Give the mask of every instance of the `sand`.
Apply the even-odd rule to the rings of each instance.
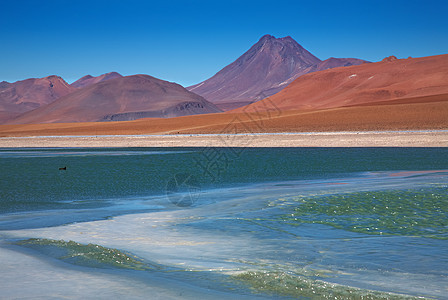
[[[125,135],[103,136],[65,136],[43,137],[12,137],[0,138],[0,147],[212,147],[330,147],[448,147],[448,130],[440,130],[438,131],[391,131],[369,132],[329,132],[274,134],[238,134],[234,135],[224,134],[212,134],[148,135]]]
[[[429,97],[392,101],[386,104],[380,102],[375,104],[310,111],[276,111],[252,113],[224,113],[200,115],[165,119],[142,119],[133,121],[113,122],[29,124],[21,125],[0,125],[0,147],[177,147],[181,146],[254,147],[366,147],[371,146],[414,147],[448,147],[448,102],[445,96],[433,96]]]
[[[416,99],[399,100],[390,102],[387,106],[382,102],[367,106],[359,106],[310,111],[274,111],[254,113],[223,113],[199,115],[165,119],[149,118],[132,121],[114,122],[66,123],[33,124],[19,125],[0,125],[0,137],[35,136],[84,135],[131,135],[154,134],[184,134],[225,133],[229,134],[244,133],[323,132],[358,131],[439,130],[448,129],[448,94],[445,100],[434,97],[419,99],[417,103],[412,102]]]

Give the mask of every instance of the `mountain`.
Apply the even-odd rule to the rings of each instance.
[[[19,115],[26,112],[48,104],[63,96],[64,96],[76,90],[67,83],[60,77],[54,75],[42,78],[33,78],[11,83],[4,81],[0,83],[0,124]]]
[[[376,102],[448,94],[448,55],[441,55],[419,58],[397,59],[393,57],[387,58],[380,62],[342,68],[329,69],[304,75],[298,78],[279,93],[270,97],[242,108],[236,109],[235,112],[259,112],[269,110],[280,114],[285,111],[325,109],[339,107],[362,105]]]
[[[220,112],[217,107],[200,96],[188,91],[180,85],[162,80],[146,75],[133,75],[100,82],[78,90],[45,106],[24,114],[8,123],[12,124],[68,122],[115,121],[133,120],[146,117],[161,118],[173,117],[197,114]]]
[[[254,101],[259,100],[277,93],[298,77],[307,73],[330,67],[336,67],[354,64],[359,64],[366,61],[354,59],[331,59],[323,62],[305,49],[289,36],[281,38],[276,38],[270,35],[265,35],[245,53],[232,63],[224,68],[212,77],[198,84],[188,87],[187,89],[200,95],[212,102],[222,109],[227,110],[249,104]]]
[[[312,72],[320,71],[339,67],[344,67],[354,65],[359,65],[364,63],[368,63],[369,62],[361,59],[351,58],[336,58],[332,57],[323,61],[322,61],[314,67],[312,68]]]
[[[122,75],[116,72],[111,72],[109,73],[103,74],[99,76],[95,77],[88,75],[85,76],[72,83],[71,86],[77,88],[82,88],[101,82],[112,79],[124,77]]]

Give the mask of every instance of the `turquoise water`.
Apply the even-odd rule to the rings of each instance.
[[[420,297],[448,300],[448,148],[115,148],[97,149],[75,148],[0,149],[0,263],[3,267],[0,277],[0,295],[7,298],[35,296],[44,298],[68,295],[74,298],[122,297],[131,298],[211,298],[396,299]],[[17,278],[27,281],[26,288]]]

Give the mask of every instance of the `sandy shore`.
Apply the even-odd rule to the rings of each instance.
[[[437,130],[433,131],[389,131],[367,132],[327,132],[305,133],[263,134],[199,134],[159,135],[124,135],[90,136],[14,137],[8,137],[0,138],[0,147],[212,147],[330,147],[448,147],[448,130]]]

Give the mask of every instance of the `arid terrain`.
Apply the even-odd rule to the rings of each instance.
[[[257,102],[235,111],[259,111],[276,109],[281,111],[298,110],[310,110],[349,106],[385,101],[448,94],[448,55],[440,55],[420,58],[397,59],[393,57],[389,57],[380,62],[325,70],[304,75],[297,79],[280,92],[266,99]]]
[[[243,106],[279,92],[298,77],[308,73],[338,67],[364,64],[365,60],[350,58],[332,58],[322,61],[304,48],[289,36],[281,38],[276,38],[270,35],[265,35],[246,52],[235,61],[225,67],[209,79],[186,88],[202,96],[224,110],[228,110]]]
[[[300,76],[278,93],[246,106],[223,112],[211,102],[177,84],[168,82],[146,75],[123,76],[113,73],[97,77],[87,76],[78,83],[87,85],[52,102],[25,113],[9,121],[9,125],[0,125],[1,147],[8,137],[51,136],[158,135],[170,135],[176,145],[192,145],[188,135],[199,134],[229,135],[240,134],[273,133],[348,132],[350,142],[340,143],[332,134],[330,144],[339,146],[378,145],[378,135],[372,135],[370,143],[363,134],[364,142],[351,133],[364,132],[388,132],[387,142],[380,142],[381,146],[424,145],[447,146],[448,111],[448,54],[418,58],[398,59],[391,55],[380,62],[355,65],[348,59],[330,59],[320,63],[322,70]],[[262,142],[253,142],[257,145],[276,146],[281,144],[295,146],[301,144],[290,136],[286,139],[272,136],[270,143],[264,136]],[[400,131],[403,137],[403,131],[412,131],[405,140],[393,139],[393,131]],[[275,48],[278,40],[272,37],[263,37],[261,47],[267,43]],[[415,131],[438,132],[436,136],[432,134],[416,138]],[[243,138],[239,137],[231,145],[240,146],[246,144]],[[304,143],[308,145],[328,145],[320,135],[318,143]],[[346,62],[350,66],[330,68]]]
[[[7,143],[6,137],[52,136],[96,136],[94,144],[92,139],[75,140],[70,137],[65,138],[64,144],[59,140],[43,141],[43,145],[102,146],[212,146],[320,146],[448,146],[448,95],[444,95],[405,99],[354,106],[313,111],[272,111],[256,113],[226,113],[199,115],[165,119],[144,119],[122,122],[68,123],[13,125],[0,125],[0,147],[9,146],[40,146],[36,139],[22,141],[15,139]],[[232,142],[222,142],[222,138],[202,137],[190,137],[191,134],[211,134],[292,133],[322,132],[320,133],[347,132],[343,134],[321,134],[293,136],[283,136],[273,135],[253,137],[249,139],[243,135],[238,137],[229,138]],[[168,135],[155,141],[154,138],[134,137],[117,137],[112,139],[107,137],[98,137],[106,135]],[[385,135],[371,134],[379,131],[390,131]],[[428,131],[429,132],[416,134],[415,131]],[[441,130],[437,135],[433,130]],[[414,131],[408,133],[402,131]],[[370,131],[370,135],[364,134]]]
[[[87,86],[56,100],[48,105],[40,107],[22,115],[8,122],[14,124],[23,124],[63,122],[90,122],[115,120],[119,121],[130,120],[147,117],[172,117],[196,114],[220,112],[217,107],[200,96],[190,92],[178,84],[165,81],[146,75],[132,75],[134,76],[119,77]]]

